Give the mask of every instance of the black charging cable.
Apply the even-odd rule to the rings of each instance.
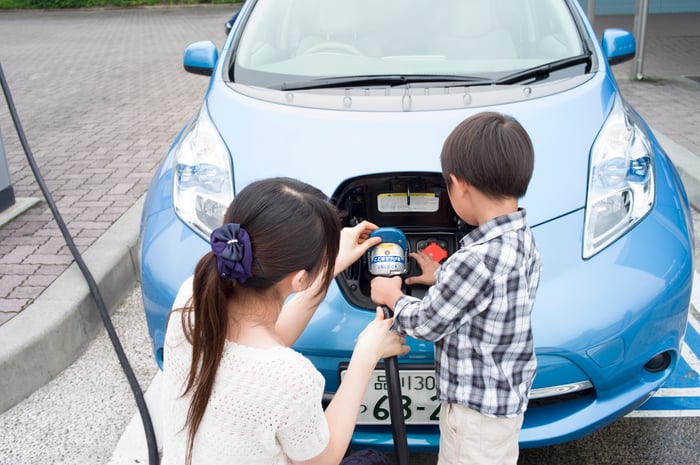
[[[409,454],[401,388],[401,382],[398,364],[398,360],[396,356],[384,358],[385,376],[386,374],[390,417],[392,426],[392,430],[395,453],[397,461],[397,465],[409,465]],[[388,307],[382,306],[385,318],[392,318],[393,314]]]
[[[86,280],[112,344],[131,388],[142,420],[146,436],[150,465],[158,465],[159,461],[157,444],[151,419],[144,396],[137,379],[130,365],[114,327],[99,289],[95,280],[79,252],[53,199],[51,194],[42,177],[26,138],[9,90],[2,67],[0,62],[0,84],[3,90],[13,122],[29,164],[46,201],[69,249],[75,261]]]

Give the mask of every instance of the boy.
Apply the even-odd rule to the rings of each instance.
[[[441,265],[425,254],[411,254],[421,267],[422,275],[406,279],[407,284],[423,284],[431,286],[422,300],[404,295],[401,291],[401,278],[373,278],[370,295],[375,303],[388,306],[395,311],[395,328],[399,333],[434,342],[438,398],[441,403],[438,465],[467,464],[516,464],[518,456],[518,437],[536,368],[530,316],[540,275],[541,261],[531,232],[527,225],[525,210],[518,208],[518,199],[525,194],[533,171],[534,157],[531,140],[523,128],[514,118],[487,111],[471,117],[457,126],[445,141],[441,155],[442,170],[451,203],[456,213],[467,223],[477,227],[461,240],[459,249]]]

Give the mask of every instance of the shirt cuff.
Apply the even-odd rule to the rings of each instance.
[[[394,317],[396,317],[399,313],[405,306],[407,302],[409,296],[403,295],[398,298],[394,304]]]

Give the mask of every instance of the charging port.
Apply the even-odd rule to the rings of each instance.
[[[365,219],[381,227],[392,227],[400,229],[406,236],[409,251],[425,251],[440,263],[457,249],[461,237],[473,228],[463,222],[455,213],[450,204],[445,185],[441,173],[390,173],[365,176],[348,180],[338,187],[331,200],[340,211],[342,226],[354,226]],[[338,284],[345,297],[354,305],[371,311],[376,307],[370,297],[370,281],[374,277],[370,272],[368,258],[364,256],[337,277]],[[423,297],[426,286],[416,285],[404,288],[405,294]],[[408,259],[406,276],[420,275],[420,269],[413,259]]]

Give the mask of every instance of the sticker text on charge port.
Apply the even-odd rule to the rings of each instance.
[[[408,195],[405,193],[384,193],[377,196],[377,200],[378,210],[383,213],[400,213],[423,212],[436,212],[439,208],[439,197],[433,193],[411,193]]]

